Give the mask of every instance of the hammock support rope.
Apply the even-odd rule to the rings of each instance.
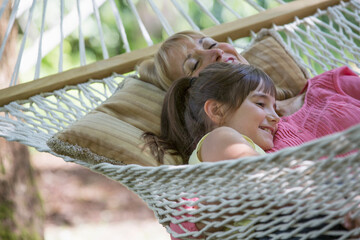
[[[360,124],[343,132],[331,135],[303,145],[263,156],[243,158],[238,160],[191,166],[174,166],[144,167],[136,165],[117,166],[108,163],[92,164],[60,155],[66,162],[74,162],[102,174],[121,183],[140,196],[154,212],[159,221],[173,236],[183,239],[204,236],[208,239],[316,239],[320,236],[326,236],[330,239],[355,239],[360,233],[360,228],[348,230],[333,228],[344,223],[344,215],[360,216],[360,151]],[[113,94],[121,82],[140,60],[152,55],[159,46],[155,45],[143,49],[130,51],[127,40],[124,42],[127,53],[74,69],[69,70],[50,76],[6,89],[0,91],[0,136],[10,141],[17,141],[35,148],[39,151],[46,152],[59,156],[50,150],[46,143],[51,136],[81,118]],[[347,65],[359,74],[360,70],[360,25],[354,25],[350,19],[360,22],[360,3],[356,0],[343,2],[322,0],[320,1],[302,1],[309,7],[297,12],[299,1],[288,3],[273,9],[263,10],[259,5],[260,14],[230,23],[222,23],[202,31],[218,40],[236,39],[249,35],[254,39],[262,27],[269,27],[277,38],[283,42],[296,59],[306,67],[313,76],[332,68]],[[184,228],[182,234],[175,233],[169,228],[170,223],[181,225],[185,222],[201,223],[206,226],[198,232],[191,232]],[[118,12],[114,11],[119,30],[123,31],[124,27]],[[294,13],[300,17],[289,23],[289,18]],[[93,5],[96,16],[98,1],[94,0]],[[166,32],[173,31],[165,20]],[[286,10],[280,18],[277,13]],[[138,22],[142,22],[141,17],[137,14]],[[147,35],[147,30],[142,28],[143,34]],[[314,12],[314,7],[323,9]],[[152,8],[159,11],[154,4]],[[200,0],[195,2],[201,6]],[[214,233],[211,229],[218,229]]]

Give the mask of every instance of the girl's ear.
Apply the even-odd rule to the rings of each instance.
[[[224,120],[223,105],[224,104],[221,104],[215,100],[211,99],[210,99],[206,101],[204,105],[204,110],[207,115],[209,118],[215,125],[220,126],[221,126],[222,121]]]

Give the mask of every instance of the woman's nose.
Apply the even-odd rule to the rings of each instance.
[[[214,57],[215,55],[216,57],[216,61],[221,61],[222,59],[222,55],[223,57],[224,51],[222,49],[216,48],[214,49],[210,49],[213,50]]]
[[[213,49],[209,49],[199,50],[198,54],[202,55],[202,57],[207,58],[209,58],[209,61],[212,62],[217,62],[222,60],[222,55],[223,57],[224,51],[222,49],[216,48],[211,48]]]

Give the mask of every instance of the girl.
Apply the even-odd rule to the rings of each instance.
[[[279,118],[275,111],[275,87],[271,79],[262,71],[252,66],[239,64],[237,65],[219,62],[210,65],[203,70],[198,77],[187,77],[177,80],[170,88],[165,98],[161,118],[161,133],[158,137],[151,133],[145,133],[144,140],[161,163],[165,152],[179,155],[187,162],[193,164],[205,161],[211,162],[229,159],[234,159],[246,156],[265,154],[264,150],[271,149],[273,145],[273,137],[276,131]]]

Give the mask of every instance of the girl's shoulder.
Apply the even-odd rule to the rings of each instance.
[[[242,136],[242,134],[241,134],[233,128],[225,126],[220,126],[222,127],[218,127],[211,131],[208,135],[216,135],[223,136],[221,135],[230,136],[236,136],[234,137]]]
[[[224,126],[215,129],[207,135],[207,136],[203,141],[201,149],[201,156],[203,161],[206,162],[206,161],[211,162],[230,159],[234,159],[246,156],[258,155],[254,150],[247,140],[239,132],[232,128]]]
[[[225,126],[221,126],[213,130],[209,133],[207,135],[206,139],[204,139],[204,143],[205,142],[213,144],[218,143],[223,143],[227,144],[236,142],[240,142],[247,143],[247,142],[243,135],[234,129],[230,127]]]

